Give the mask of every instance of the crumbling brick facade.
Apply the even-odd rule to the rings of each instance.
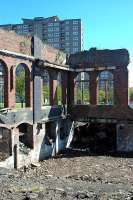
[[[27,55],[31,55],[32,53],[32,38],[30,37],[18,36],[15,32],[11,31],[10,32],[2,30],[1,28],[0,30],[0,49],[6,50],[18,53],[26,54]]]
[[[91,122],[92,121],[103,120],[109,122],[112,120],[119,125],[123,123],[127,126],[124,130],[128,130],[128,121],[133,122],[133,112],[128,105],[128,73],[127,66],[129,62],[128,50],[99,50],[93,49],[83,52],[71,55],[69,58],[61,51],[49,47],[36,38],[18,36],[12,32],[5,32],[1,29],[0,34],[0,62],[2,62],[5,70],[4,79],[4,109],[0,110],[0,128],[2,128],[10,130],[11,138],[11,149],[12,155],[10,165],[14,160],[14,166],[18,166],[19,144],[24,145],[28,144],[30,149],[30,154],[25,157],[26,161],[45,158],[45,155],[50,156],[54,155],[70,144],[73,135],[74,125],[75,121]],[[98,105],[98,77],[100,73],[105,71],[110,71],[113,75],[113,85],[114,101],[113,105]],[[89,85],[88,89],[90,96],[90,101],[88,105],[80,104],[75,104],[75,82],[76,76],[81,72],[86,72],[89,76]],[[20,109],[16,109],[16,68],[20,63],[24,66],[26,76],[25,81],[25,107]],[[43,86],[44,72],[47,71],[49,76],[49,105],[42,105],[43,93]],[[52,133],[56,139],[52,142],[47,130],[49,126],[55,127]],[[58,77],[59,73],[61,74],[60,90],[59,94],[62,101],[58,105],[58,86],[59,82]],[[22,157],[20,157],[19,163],[23,163]],[[128,149],[125,142],[123,148]],[[62,137],[62,130],[65,137]],[[24,140],[26,144],[21,144]],[[48,122],[51,125],[47,125]]]
[[[15,108],[15,103],[16,105],[15,98],[15,92],[16,88],[15,83],[15,71],[17,66],[22,63],[23,64],[25,65],[26,69],[26,77],[27,75],[26,84],[27,82],[26,87],[26,106],[29,107],[32,105],[32,84],[31,71],[31,67],[32,63],[31,62],[24,59],[22,59],[6,56],[0,55],[0,62],[1,60],[4,64],[6,70],[5,75],[5,83],[6,83],[4,87],[5,95],[5,107],[10,108]]]

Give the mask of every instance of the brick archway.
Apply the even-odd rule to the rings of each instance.
[[[3,94],[0,95],[4,95],[3,98],[3,108],[8,107],[8,69],[6,63],[1,59],[0,58],[1,72],[1,87],[4,87],[0,89],[3,91]]]
[[[16,87],[16,81],[17,73],[16,75],[18,67],[21,67],[24,72],[25,76],[24,74],[24,93],[25,103],[25,107],[30,107],[31,105],[31,97],[30,93],[31,93],[30,85],[31,75],[30,70],[28,65],[24,63],[20,63],[16,66],[15,71],[15,89]],[[16,95],[16,90],[15,92],[15,97]]]

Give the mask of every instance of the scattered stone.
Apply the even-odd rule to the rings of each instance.
[[[79,199],[83,199],[88,198],[88,196],[86,192],[80,192],[75,196]]]
[[[23,200],[31,200],[30,196],[28,195],[30,194],[26,194],[26,195]]]
[[[38,199],[43,199],[44,198],[44,194],[41,192],[39,192],[38,197]]]
[[[6,160],[8,158],[8,154],[3,152],[0,152],[0,162]]]
[[[64,192],[64,189],[60,188],[56,188],[57,191]]]
[[[86,152],[82,152],[80,155],[80,151],[76,152],[71,150],[69,155],[69,151],[67,151],[67,155],[64,154],[60,157],[53,159],[46,160],[39,163],[39,168],[38,163],[32,166],[25,166],[26,169],[24,173],[24,168],[19,169],[18,171],[14,170],[9,171],[2,168],[0,168],[0,199],[5,200],[12,200],[10,199],[22,200],[83,200],[133,200],[133,167],[132,169],[133,158],[128,158],[105,156],[95,156],[97,155],[90,156],[86,155]],[[63,155],[65,157],[62,159]]]
[[[38,198],[38,194],[36,193],[33,193],[29,194],[30,199],[33,200],[37,200]]]
[[[53,175],[45,175],[45,177],[49,177],[47,178],[53,177]]]
[[[30,164],[32,165],[30,166],[35,167],[40,167],[41,166],[40,163],[36,162],[37,163],[34,162]]]

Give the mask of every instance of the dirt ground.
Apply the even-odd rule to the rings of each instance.
[[[133,200],[133,156],[122,155],[124,156],[118,155],[107,156],[99,155],[91,155],[85,152],[77,150],[68,150],[67,152],[60,155],[56,158],[54,158],[40,162],[40,166],[36,167],[32,165],[28,167],[25,167],[17,171],[9,171],[4,169],[0,169],[0,200],[65,200],[89,199],[94,200],[112,200],[116,199],[123,200]]]

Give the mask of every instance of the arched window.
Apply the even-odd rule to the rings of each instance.
[[[75,81],[75,94],[74,96],[75,104],[89,104],[90,102],[90,98],[89,83],[89,74],[85,72],[82,72],[78,74]]]
[[[62,104],[62,79],[61,74],[59,71],[57,78],[57,104],[60,105]]]
[[[23,64],[19,64],[16,69],[16,108],[22,108],[27,107],[29,106],[30,90],[30,72],[27,65]]]
[[[114,102],[113,97],[114,96],[113,93],[114,91],[112,90],[114,90],[113,75],[111,72],[107,71],[103,71],[99,74],[98,79],[98,104],[111,105],[113,105],[113,100]]]
[[[45,105],[49,105],[50,103],[50,80],[48,72],[46,70],[43,72],[42,79],[43,84],[42,88],[43,92],[42,90],[42,105],[44,106]]]
[[[5,91],[4,90],[4,86],[5,72],[5,67],[3,63],[3,62],[0,61],[0,108],[4,108],[4,95]]]

